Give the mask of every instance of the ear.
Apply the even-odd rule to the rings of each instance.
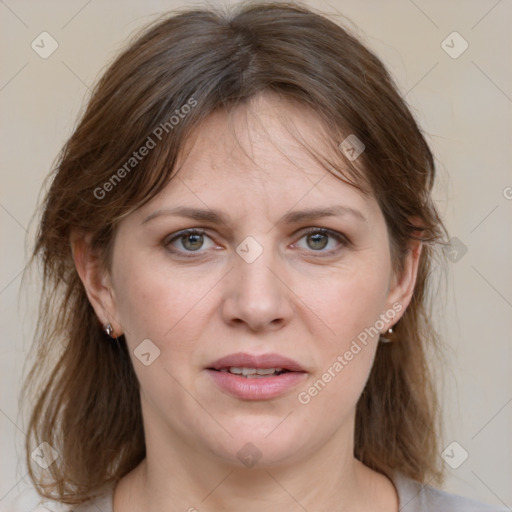
[[[110,323],[114,331],[114,336],[119,336],[123,333],[121,325],[118,319],[117,310],[113,293],[110,276],[99,258],[98,254],[93,251],[91,247],[91,238],[90,234],[83,234],[73,233],[70,238],[70,242],[74,263],[80,278],[85,288],[87,296],[99,320],[104,327]]]
[[[411,240],[409,244],[409,248],[405,257],[402,274],[398,275],[394,273],[390,281],[390,285],[388,293],[387,304],[388,309],[393,309],[397,312],[397,309],[393,308],[393,304],[401,304],[400,312],[394,317],[392,325],[396,324],[404,313],[410,303],[415,287],[419,263],[423,245],[420,240]]]

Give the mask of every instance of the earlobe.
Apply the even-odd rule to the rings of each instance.
[[[70,238],[70,242],[72,254],[76,270],[84,286],[88,298],[95,311],[96,315],[103,326],[110,324],[117,336],[122,335],[122,329],[117,317],[117,312],[110,277],[108,273],[105,269],[98,255],[91,248],[91,238],[90,234],[73,234]]]

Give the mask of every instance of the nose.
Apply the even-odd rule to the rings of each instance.
[[[277,330],[287,324],[292,317],[293,309],[291,302],[293,295],[292,291],[287,286],[283,268],[279,260],[270,249],[265,249],[256,260],[249,262],[236,255],[233,270],[228,274],[225,286],[225,296],[222,308],[222,313],[224,321],[232,325],[242,325],[253,331]]]

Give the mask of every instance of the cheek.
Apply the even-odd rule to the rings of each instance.
[[[334,341],[320,343],[316,352],[320,355],[318,369],[305,386],[297,392],[297,401],[310,418],[317,418],[315,428],[326,432],[333,432],[348,419],[348,415],[353,413],[371,371],[379,338],[378,332],[374,326],[380,312],[381,301],[375,301],[371,294],[362,293],[356,301],[348,288],[330,298],[342,307],[334,308],[329,307],[329,311],[324,311],[331,328],[335,333]],[[332,421],[326,421],[326,411],[328,411]]]
[[[207,314],[202,309],[207,305],[207,297],[201,299],[212,285],[191,280],[185,279],[183,275],[166,275],[163,267],[141,265],[135,260],[126,260],[118,268],[118,285],[116,289],[116,300],[120,322],[123,327],[136,374],[146,399],[153,403],[155,408],[162,407],[162,399],[185,408],[182,385],[190,389],[190,365],[199,346],[198,342],[205,329],[200,320]],[[149,352],[149,365],[145,365],[138,355]],[[145,347],[143,352],[139,347]]]
[[[210,298],[208,294],[215,283],[214,277],[202,275],[200,279],[193,275],[187,276],[186,271],[172,273],[166,265],[146,265],[134,257],[130,259],[126,258],[117,266],[116,299],[118,317],[125,332],[126,339],[132,350],[143,340],[148,338],[158,346],[163,356],[168,352],[172,352],[174,358],[179,359],[180,354],[185,357],[184,351],[194,351],[194,344],[191,340],[199,339],[200,335],[205,329],[200,320],[207,316],[207,310]],[[172,351],[168,350],[172,346]]]
[[[337,348],[341,349],[352,339],[367,328],[373,326],[385,307],[388,289],[389,269],[384,265],[376,263],[374,264],[362,265],[349,274],[344,272],[335,273],[315,287],[310,287],[310,291],[305,296],[305,301],[308,306],[322,321],[326,328],[325,331],[331,345],[335,344]]]
[[[354,340],[349,342],[339,343],[337,349],[332,350],[326,358],[321,370],[310,379],[306,386],[299,390],[296,397],[300,416],[308,422],[319,438],[324,438],[332,436],[344,425],[351,424],[351,418],[355,413],[358,401],[362,393],[371,370],[375,352],[376,342],[365,344]]]
[[[300,389],[297,398],[299,403],[321,417],[328,409],[339,422],[345,421],[347,413],[354,409],[371,370],[379,338],[379,329],[375,327],[384,309],[387,292],[389,268],[384,264],[375,263],[362,266],[349,275],[345,274],[330,280],[321,291],[309,297],[308,304],[318,315],[327,327],[330,335],[317,345],[321,363],[318,370],[307,386]]]

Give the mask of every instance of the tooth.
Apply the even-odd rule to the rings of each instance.
[[[257,373],[257,370],[253,368],[242,368],[242,374],[245,376],[253,375],[253,374]]]
[[[279,368],[271,368],[267,369],[257,369],[257,371],[256,373],[260,375],[267,375],[271,374],[276,373],[282,369]]]
[[[220,371],[229,372],[236,375],[241,375],[247,378],[262,377],[274,375],[282,371],[282,368],[259,368],[233,367],[220,369],[222,370]]]

